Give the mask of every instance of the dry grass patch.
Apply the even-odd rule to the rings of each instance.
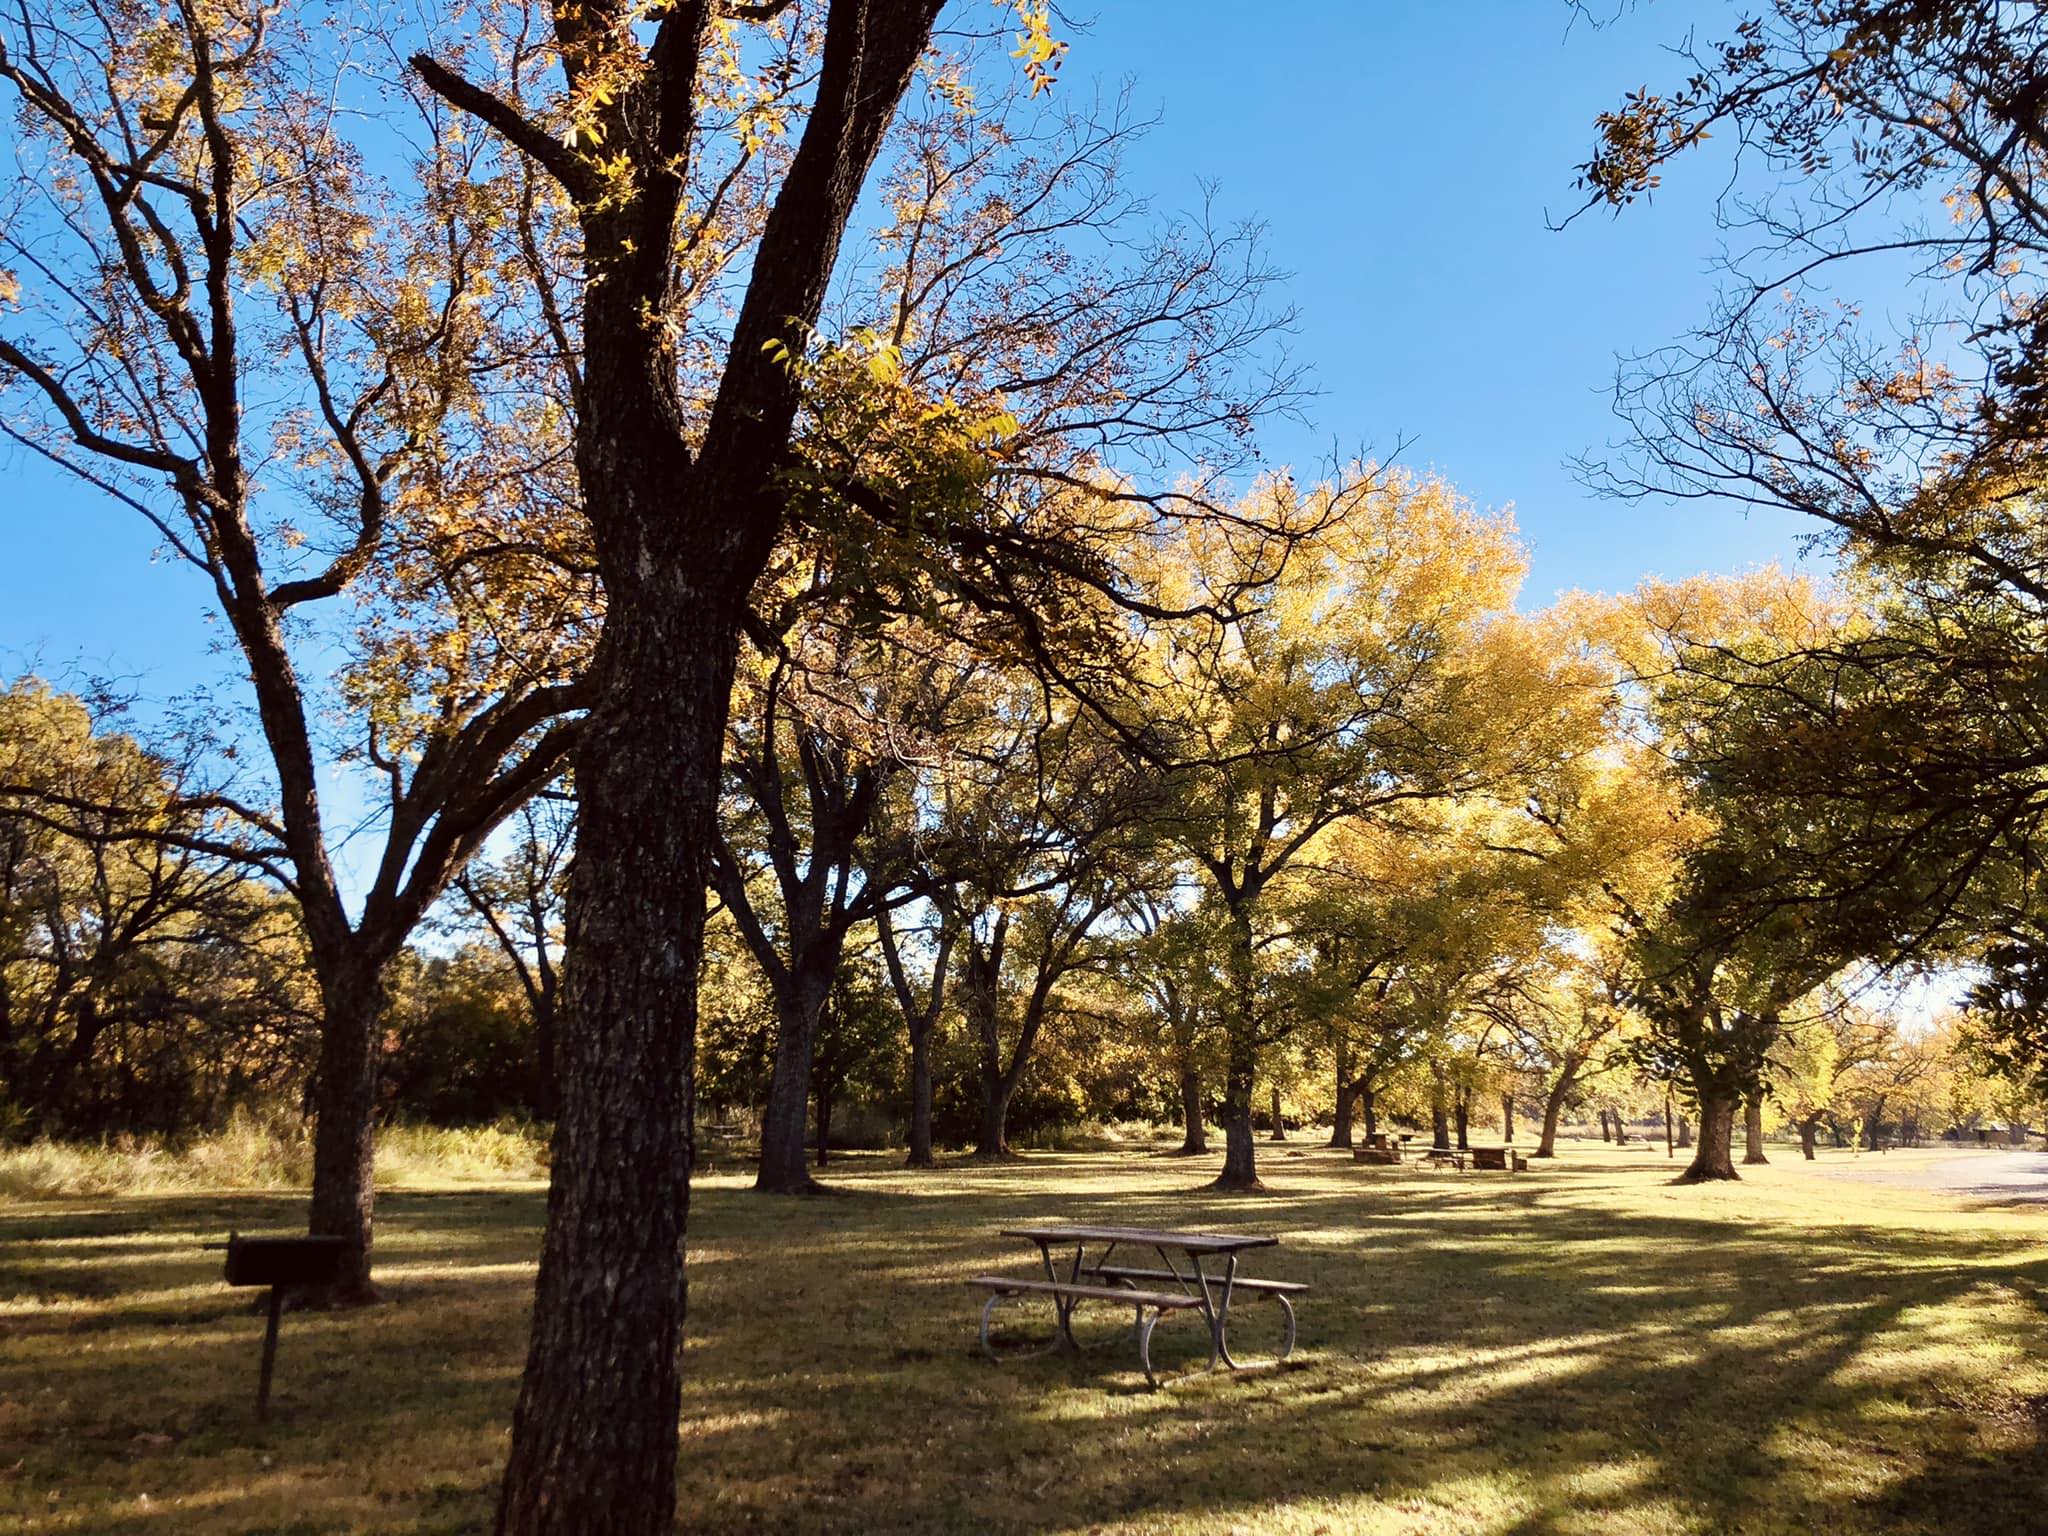
[[[1981,1531],[2033,1529],[2048,1495],[2048,1211],[1990,1208],[1772,1168],[1736,1187],[1675,1190],[1661,1155],[1577,1147],[1550,1170],[1522,1177],[1360,1168],[1320,1150],[1268,1160],[1269,1193],[1248,1199],[1195,1192],[1203,1168],[1143,1153],[1063,1154],[913,1176],[880,1157],[846,1164],[837,1199],[763,1200],[725,1173],[702,1186],[694,1214],[681,1497],[691,1529],[715,1531],[1700,1533]],[[272,1428],[249,1422],[260,1321],[196,1244],[225,1230],[294,1226],[303,1207],[293,1195],[185,1193],[14,1206],[0,1216],[0,1531],[459,1532],[486,1526],[519,1367],[544,1195],[529,1184],[387,1196],[377,1251],[392,1303],[365,1313],[287,1318]],[[996,1230],[1026,1220],[1260,1228],[1284,1240],[1256,1269],[1310,1282],[1299,1367],[1146,1392],[1130,1350],[991,1366],[977,1356],[967,1275],[1033,1257]]]

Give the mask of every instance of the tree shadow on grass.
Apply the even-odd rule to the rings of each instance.
[[[1260,1198],[1207,1199],[1178,1188],[1186,1164],[1051,1155],[1032,1164],[908,1174],[878,1165],[844,1170],[853,1199],[780,1203],[714,1184],[694,1206],[681,1498],[698,1530],[1053,1532],[1097,1527],[1426,1531],[1933,1531],[2031,1528],[2048,1492],[2039,1391],[2014,1387],[2021,1362],[2042,1357],[2048,1260],[2021,1235],[1846,1224],[1815,1230],[1731,1214],[1641,1210],[1645,1170],[1608,1170],[1614,1202],[1598,1180],[1348,1179],[1333,1158]],[[487,1522],[522,1354],[544,1199],[527,1191],[389,1195],[380,1202],[379,1261],[391,1306],[286,1320],[273,1426],[251,1422],[259,1328],[192,1237],[295,1223],[304,1205],[288,1197],[166,1198],[0,1217],[8,1305],[0,1314],[0,1468],[0,1508],[44,1512],[48,1493],[92,1530],[194,1530],[467,1531]],[[1164,1394],[1145,1391],[1130,1349],[993,1366],[976,1352],[969,1274],[1037,1262],[1000,1228],[1044,1220],[1200,1227],[1250,1224],[1285,1236],[1252,1267],[1307,1282],[1300,1369],[1198,1380]]]

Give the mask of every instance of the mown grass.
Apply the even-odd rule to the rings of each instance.
[[[880,1156],[843,1165],[837,1199],[764,1200],[732,1172],[706,1179],[694,1210],[681,1499],[688,1529],[713,1531],[1722,1533],[2038,1530],[2048,1507],[2048,1211],[1985,1208],[1773,1167],[1737,1187],[1675,1188],[1661,1153],[1591,1146],[1526,1177],[1358,1168],[1318,1149],[1268,1157],[1268,1193],[1235,1199],[1195,1191],[1207,1169],[1137,1152],[1061,1155],[912,1176]],[[526,1185],[390,1195],[380,1206],[382,1308],[286,1319],[272,1427],[250,1422],[260,1321],[196,1244],[225,1230],[296,1226],[302,1202],[272,1193],[171,1194],[72,1201],[0,1213],[0,1531],[457,1532],[487,1525],[520,1363],[544,1190]],[[958,1280],[1032,1257],[996,1231],[1022,1220],[1106,1221],[1271,1230],[1284,1241],[1259,1269],[1310,1282],[1298,1367],[1146,1391],[1128,1349],[991,1366],[974,1352],[975,1303]]]

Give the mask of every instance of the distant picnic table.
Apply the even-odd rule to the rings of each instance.
[[[1132,1307],[1140,1362],[1149,1384],[1161,1385],[1151,1360],[1151,1334],[1167,1311],[1193,1310],[1204,1318],[1211,1336],[1207,1372],[1222,1364],[1236,1370],[1242,1365],[1230,1352],[1227,1332],[1233,1299],[1240,1293],[1272,1299],[1283,1311],[1285,1335],[1276,1360],[1288,1359],[1296,1341],[1296,1320],[1290,1297],[1310,1289],[1305,1283],[1252,1278],[1238,1273],[1239,1256],[1248,1251],[1279,1246],[1270,1235],[1179,1231],[1116,1226],[1058,1225],[1004,1229],[1000,1235],[1032,1242],[1038,1249],[1042,1276],[979,1275],[965,1283],[991,1293],[982,1311],[979,1342],[991,1359],[1002,1359],[991,1340],[991,1319],[998,1304],[1010,1298],[1050,1297],[1056,1314],[1052,1341],[1023,1354],[1035,1354],[1058,1348],[1081,1349],[1070,1326],[1075,1309],[1086,1300]],[[1135,1250],[1141,1261],[1148,1253],[1157,1263],[1117,1262],[1118,1249]],[[1087,1250],[1100,1248],[1092,1260]]]

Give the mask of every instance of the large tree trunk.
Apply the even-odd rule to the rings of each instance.
[[[693,1055],[707,885],[712,873],[725,730],[744,600],[773,548],[782,508],[776,476],[788,448],[802,386],[774,349],[801,354],[829,287],[842,234],[938,11],[938,0],[833,3],[828,14],[812,108],[753,255],[718,394],[701,429],[685,430],[666,304],[677,284],[676,230],[699,44],[712,26],[708,7],[675,16],[680,31],[652,48],[650,81],[631,83],[612,112],[627,194],[578,192],[586,280],[577,465],[607,594],[607,619],[590,673],[595,699],[576,752],[581,827],[569,902],[562,1096],[529,1347],[497,1516],[500,1536],[667,1536],[674,1529]]]
[[[1230,987],[1223,1108],[1226,1153],[1224,1165],[1213,1187],[1224,1190],[1256,1190],[1262,1187],[1257,1175],[1252,1110],[1256,1071],[1257,983],[1250,917],[1247,911],[1233,912],[1226,957]]]
[[[558,1080],[556,1006],[551,998],[533,1009],[538,1060],[538,1080],[534,1107],[536,1118],[550,1124],[557,1117],[559,1102]]]
[[[1603,1143],[1611,1142],[1612,1138],[1610,1131],[1609,1118],[1609,1111],[1603,1107],[1598,1110],[1598,1118],[1601,1136]]]
[[[1287,1138],[1284,1127],[1281,1090],[1276,1084],[1270,1088],[1270,1108],[1272,1123],[1271,1141],[1285,1143]]]
[[[1008,1112],[1018,1080],[1003,1073],[985,1074],[980,1082],[981,1096],[980,1118],[974,1157],[985,1160],[1007,1159],[1016,1156],[1007,1142],[1006,1132]]]
[[[1203,1119],[1203,1104],[1200,1072],[1190,1065],[1182,1070],[1180,1076],[1180,1089],[1184,1136],[1177,1155],[1206,1155],[1208,1147]]]
[[[1676,1128],[1676,1144],[1678,1148],[1683,1149],[1691,1148],[1694,1143],[1691,1124],[1687,1117],[1681,1114],[1677,1117]]]
[[[1700,1126],[1694,1158],[1681,1178],[1682,1183],[1715,1180],[1736,1180],[1738,1176],[1733,1161],[1733,1131],[1737,1102],[1733,1095],[1702,1095],[1700,1106]]]
[[[931,1030],[927,1028],[913,1031],[911,1038],[910,1080],[911,1108],[906,1165],[915,1168],[935,1167],[932,1133],[932,1103]]]
[[[345,1256],[338,1281],[313,1299],[330,1304],[351,1305],[375,1301],[377,1294],[370,1276],[374,1203],[374,1139],[379,1068],[378,1053],[380,1015],[384,998],[379,968],[362,962],[329,962],[322,985],[325,1013],[315,1091],[316,1123],[309,1232],[345,1239]]]
[[[683,1248],[689,1185],[688,1130],[698,977],[726,713],[735,657],[735,616],[697,593],[675,602],[614,604],[599,654],[602,688],[578,755],[579,849],[571,879],[561,1052],[561,1112],[553,1138],[552,1177],[531,1334],[497,1520],[500,1532],[543,1536],[599,1531],[649,1536],[672,1527],[680,1400],[680,1334],[685,1308]]]
[[[1864,1128],[1863,1146],[1867,1150],[1876,1150],[1880,1139],[1880,1131],[1884,1109],[1888,1100],[1888,1094],[1879,1094],[1876,1099],[1866,1120]]]
[[[768,1100],[762,1120],[760,1159],[755,1187],[758,1192],[781,1194],[809,1194],[820,1189],[809,1170],[806,1147],[816,1035],[832,979],[829,968],[823,976],[807,975],[791,978],[785,997],[779,998],[777,1042]]]
[[[1462,1088],[1455,1094],[1454,1105],[1454,1114],[1456,1138],[1456,1146],[1458,1150],[1469,1150],[1470,1095],[1468,1090]]]
[[[1762,1095],[1752,1094],[1745,1099],[1744,1108],[1745,1152],[1743,1160],[1744,1165],[1764,1165],[1769,1162],[1765,1153],[1762,1117]]]
[[[1799,1122],[1800,1141],[1803,1158],[1810,1161],[1816,1159],[1816,1146],[1818,1127],[1818,1117],[1809,1117]]]
[[[1512,1144],[1515,1134],[1515,1103],[1512,1095],[1502,1095],[1503,1128],[1503,1141]]]
[[[1363,1117],[1363,1128],[1369,1146],[1377,1135],[1376,1089],[1369,1085],[1361,1088],[1358,1093],[1358,1101]]]
[[[1344,1072],[1340,1071],[1335,1079],[1335,1113],[1332,1132],[1328,1145],[1333,1148],[1349,1149],[1353,1146],[1354,1088]]]
[[[1555,1142],[1562,1111],[1572,1085],[1573,1073],[1567,1070],[1561,1072],[1546,1096],[1539,1144],[1533,1156],[1540,1158],[1549,1158],[1555,1156]]]
[[[1254,1074],[1253,1054],[1248,1044],[1232,1039],[1226,1068],[1222,1112],[1226,1152],[1224,1166],[1215,1183],[1215,1187],[1228,1190],[1250,1190],[1262,1187],[1257,1175],[1252,1113]]]
[[[1255,1147],[1250,1104],[1251,1089],[1248,1081],[1240,1092],[1233,1080],[1235,1073],[1227,1073],[1222,1121],[1225,1134],[1226,1152],[1224,1166],[1215,1183],[1216,1188],[1230,1190],[1251,1190],[1262,1187],[1257,1175]]]
[[[1447,1151],[1451,1149],[1449,1114],[1444,1077],[1440,1069],[1432,1067],[1431,1119],[1432,1123],[1432,1147],[1436,1150]]]

